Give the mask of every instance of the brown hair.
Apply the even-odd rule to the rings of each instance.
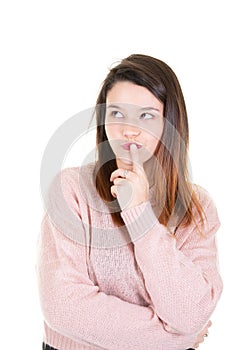
[[[155,170],[156,205],[160,210],[159,221],[166,226],[175,218],[177,225],[187,226],[193,221],[197,224],[195,211],[199,217],[200,221],[203,225],[203,210],[194,192],[189,179],[188,166],[188,151],[189,135],[187,113],[184,99],[182,91],[176,75],[168,65],[162,61],[146,55],[134,54],[122,60],[120,64],[112,68],[104,81],[98,97],[96,103],[97,133],[96,138],[98,157],[95,174],[96,187],[100,197],[115,208],[111,215],[115,224],[124,225],[123,219],[121,218],[119,205],[115,198],[111,195],[110,188],[112,184],[109,179],[112,172],[117,168],[115,156],[108,141],[105,129],[105,115],[106,111],[105,104],[108,91],[119,81],[128,81],[146,88],[157,98],[164,104],[164,129],[160,140],[155,151],[155,156],[158,164]]]

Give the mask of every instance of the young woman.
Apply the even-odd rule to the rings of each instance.
[[[39,243],[38,279],[45,329],[43,349],[74,350],[88,349],[129,350],[181,350],[197,347],[208,334],[209,320],[222,293],[222,282],[218,270],[217,252],[215,236],[220,224],[214,203],[205,189],[191,183],[188,171],[188,122],[184,99],[179,83],[173,71],[163,61],[144,55],[130,55],[110,71],[103,84],[97,100],[96,108],[98,157],[95,162],[76,167],[63,169],[55,178],[49,190]]]

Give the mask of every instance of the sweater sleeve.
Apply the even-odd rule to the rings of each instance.
[[[51,207],[43,218],[38,245],[38,255],[37,271],[42,311],[46,322],[53,330],[79,343],[91,345],[96,348],[112,350],[155,350],[173,350],[189,348],[196,342],[197,334],[182,335],[177,332],[168,332],[152,308],[129,303],[117,297],[100,292],[98,285],[94,285],[89,276],[86,261],[86,245],[79,244],[66,235],[65,229],[67,224],[67,217],[63,218],[60,222],[63,226],[57,227],[51,217]],[[80,215],[78,207],[78,200],[75,195],[70,174],[65,170],[65,184],[63,188],[63,192],[66,199],[76,216]],[[62,218],[65,209],[60,207],[60,203],[53,194],[52,203],[53,210]],[[85,232],[79,232],[79,236]],[[82,226],[77,227],[80,231]]]
[[[153,308],[155,312],[164,324],[165,329],[173,329],[182,334],[194,333],[200,331],[208,321],[211,315],[214,310],[222,292],[222,281],[218,269],[218,259],[215,234],[220,224],[215,206],[206,191],[202,190],[201,201],[205,212],[206,218],[204,228],[202,234],[198,232],[194,225],[190,225],[190,227],[177,230],[176,236],[170,234],[166,228],[159,222],[155,215],[150,202],[145,202],[135,207],[127,209],[121,213],[121,214],[134,243],[135,257],[144,277],[146,287],[151,298]]]

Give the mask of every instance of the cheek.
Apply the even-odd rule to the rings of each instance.
[[[159,139],[152,138],[150,141],[149,139],[148,146],[149,144],[148,151],[150,151],[151,154],[154,154],[156,148],[159,142]]]
[[[117,146],[117,142],[116,140],[118,139],[117,135],[119,134],[117,129],[116,126],[112,125],[105,125],[105,130],[106,134],[109,144],[112,149],[112,150],[116,155],[118,147]]]
[[[150,134],[148,136],[148,145],[150,145],[150,149],[154,151],[156,148],[158,144],[161,139],[163,132],[163,125],[162,125],[158,128],[156,128],[156,131],[152,134],[154,135]]]
[[[119,135],[119,126],[115,125],[105,125],[105,131],[107,136],[109,140],[117,138],[117,135]]]

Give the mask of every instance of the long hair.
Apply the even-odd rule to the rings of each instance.
[[[106,100],[107,94],[110,90],[117,82],[127,81],[146,88],[158,99],[164,104],[164,126],[162,135],[159,141],[154,154],[156,158],[156,165],[154,180],[156,191],[156,207],[160,209],[158,218],[159,222],[168,227],[169,225],[173,226],[175,219],[175,226],[181,225],[185,227],[189,225],[193,220],[197,226],[197,221],[203,224],[204,219],[204,215],[202,207],[194,191],[189,178],[188,165],[188,156],[189,134],[187,113],[183,94],[178,80],[175,74],[167,64],[160,60],[146,55],[134,54],[122,60],[120,64],[112,68],[103,83],[96,102],[96,107],[97,129],[96,139],[98,158],[96,165],[95,178],[96,188],[101,198],[111,205],[114,202],[115,208],[111,214],[114,223],[120,226],[125,224],[120,214],[121,210],[119,204],[109,191],[112,184],[109,179],[111,174],[117,167],[115,156],[108,141],[105,129]]]

